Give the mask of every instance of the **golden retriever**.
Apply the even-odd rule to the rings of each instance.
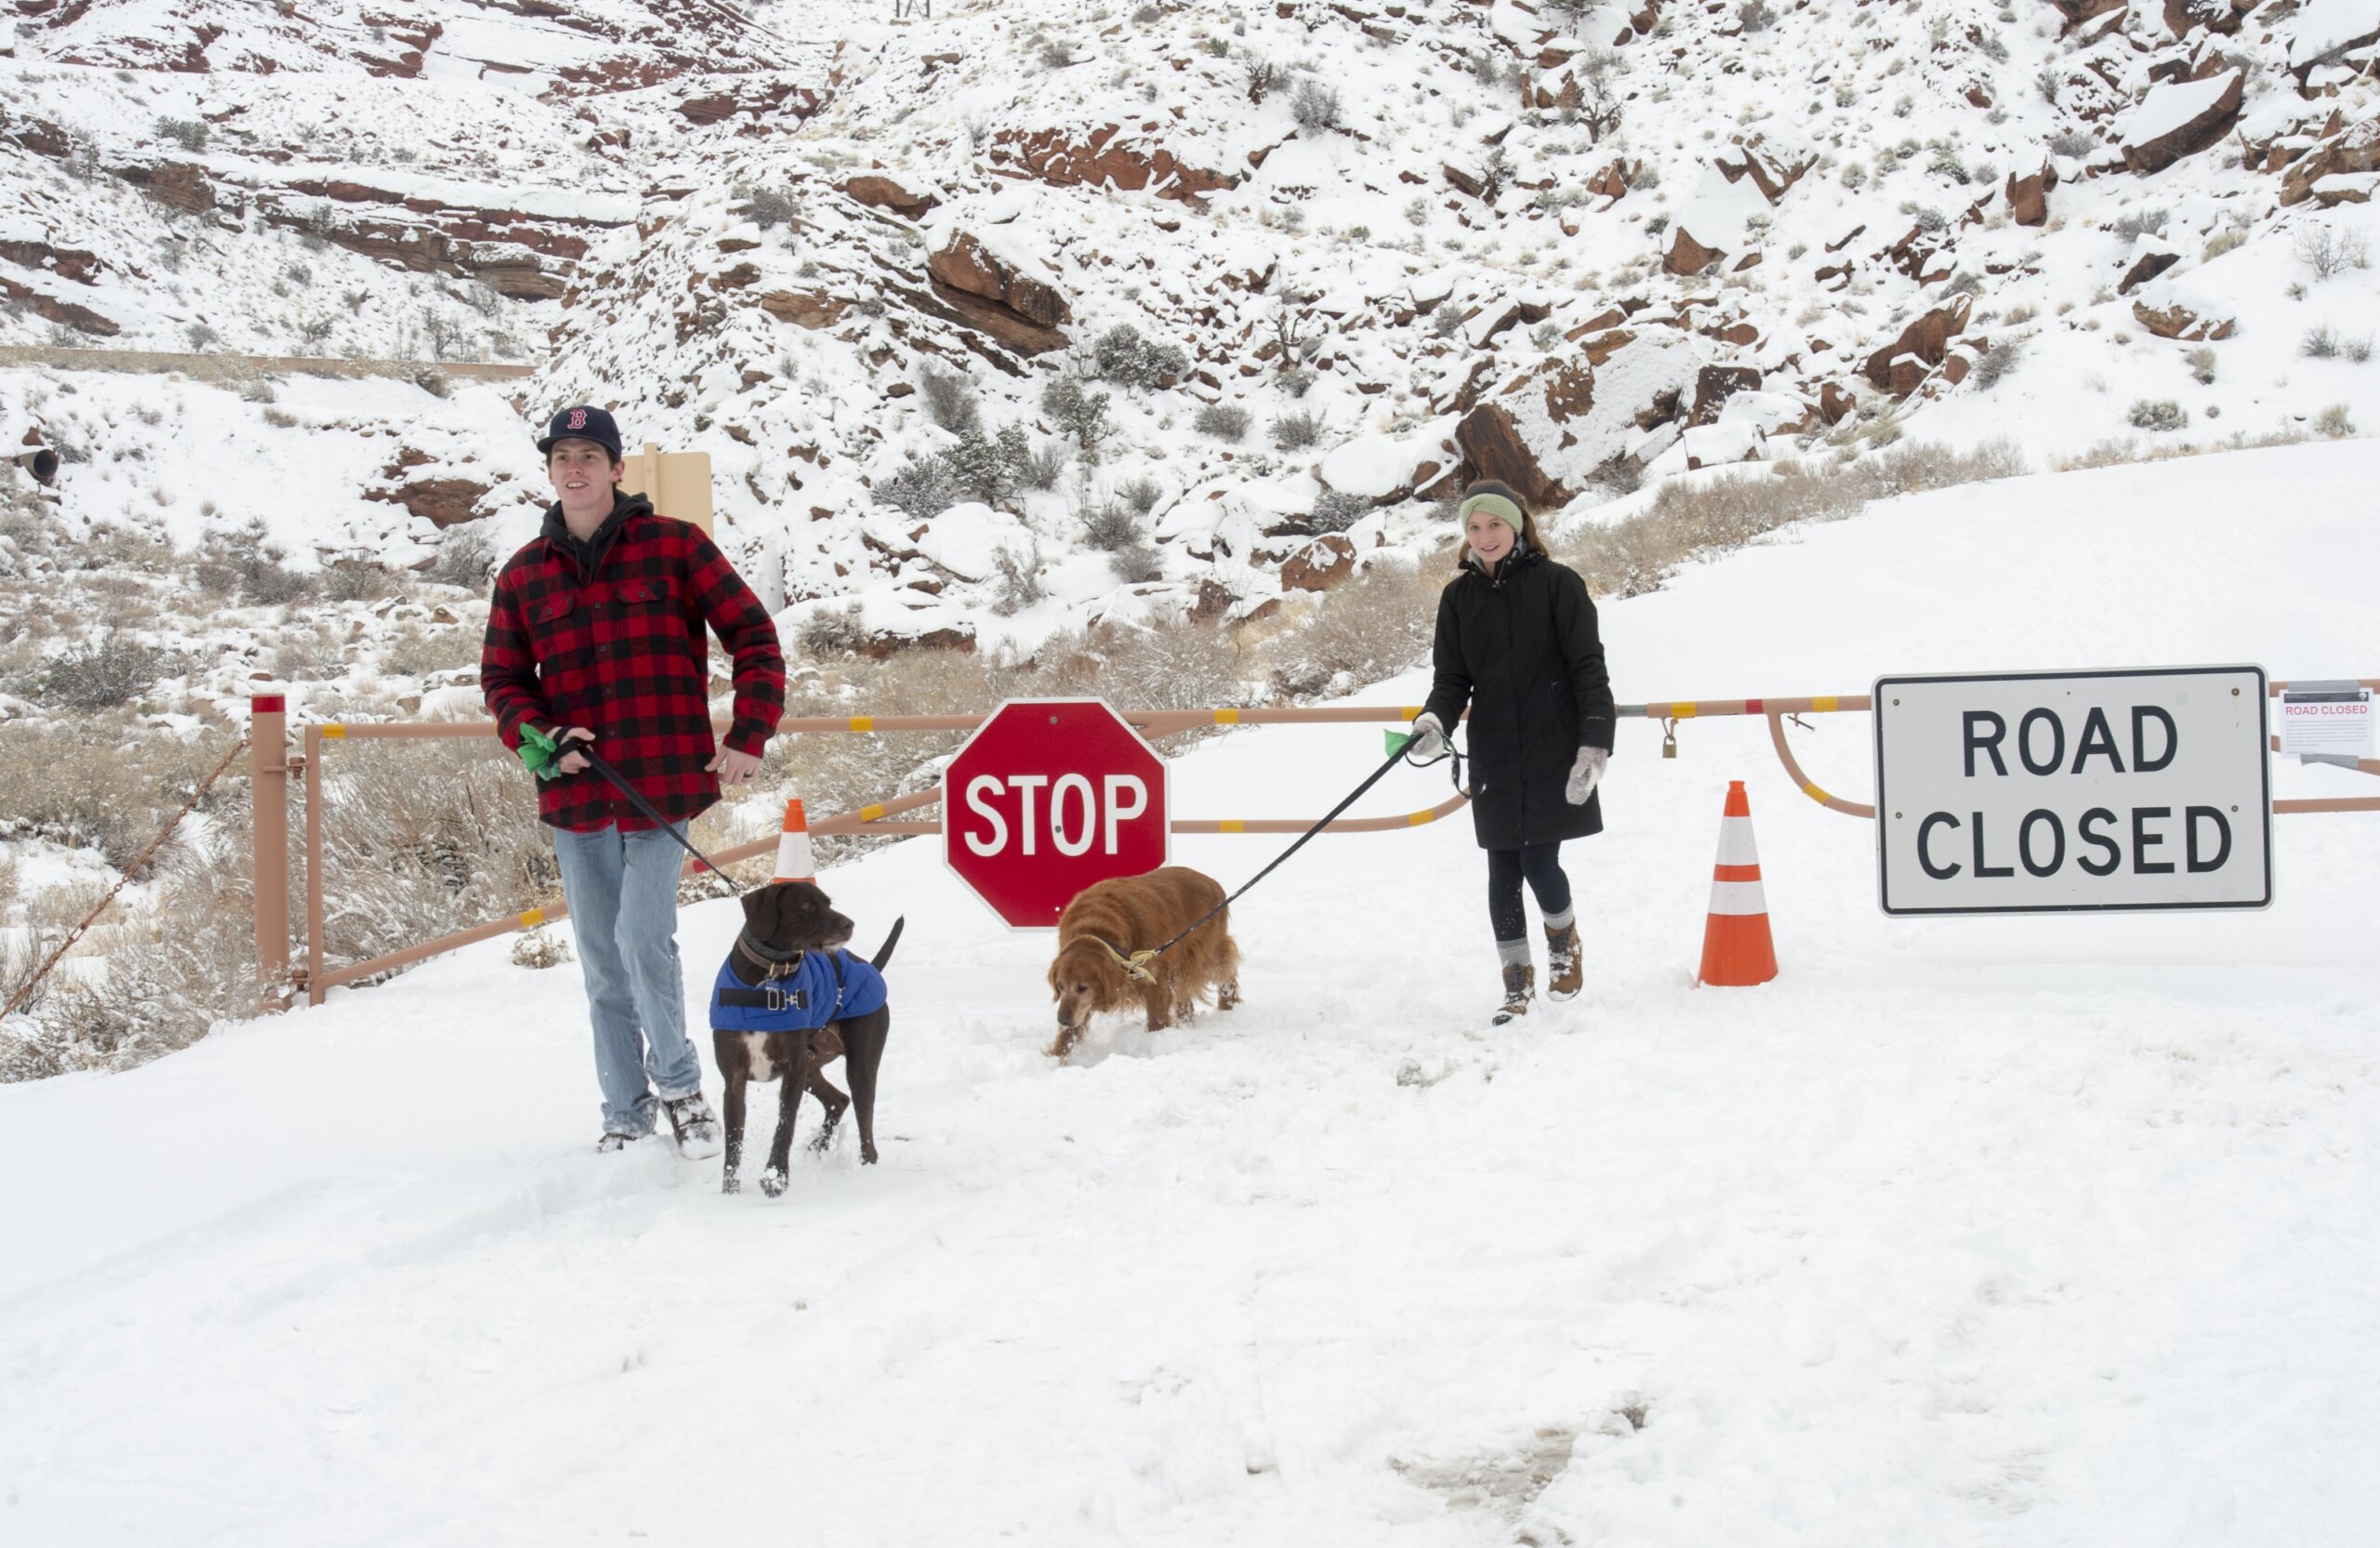
[[[1100,881],[1077,895],[1063,912],[1058,926],[1059,948],[1047,974],[1056,1003],[1057,1037],[1046,1052],[1064,1059],[1085,1034],[1092,1012],[1125,1009],[1135,996],[1145,1009],[1147,1030],[1160,1030],[1189,1015],[1203,992],[1214,988],[1218,1010],[1229,1010],[1238,1002],[1238,951],[1228,932],[1228,909],[1220,912],[1146,966],[1146,976],[1134,978],[1117,958],[1158,946],[1224,901],[1224,891],[1213,879],[1188,867],[1168,867],[1140,876]]]

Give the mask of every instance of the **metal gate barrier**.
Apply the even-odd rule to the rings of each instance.
[[[331,969],[323,959],[324,906],[323,757],[331,744],[370,741],[495,738],[495,722],[320,722],[302,725],[302,751],[290,754],[284,699],[260,695],[253,700],[250,739],[257,943],[265,1004],[283,1008],[301,986],[310,1003],[321,1004],[330,988],[382,975],[461,946],[566,918],[567,906],[560,904],[509,915],[359,962]],[[1797,788],[1829,810],[1872,820],[1875,808],[1832,794],[1807,778],[1786,738],[1787,721],[1805,726],[1805,716],[1869,711],[1872,703],[1867,694],[1774,698],[1653,702],[1616,706],[1618,717],[1662,721],[1664,757],[1675,755],[1677,727],[1687,720],[1765,717],[1776,755]],[[1419,705],[1118,711],[1122,718],[1150,737],[1219,726],[1410,722],[1421,710]],[[940,818],[912,819],[907,815],[939,804],[940,792],[925,790],[809,821],[813,835],[913,836],[940,833]],[[981,714],[787,718],[776,734],[894,734],[972,731],[986,718]],[[292,971],[287,849],[288,778],[296,773],[305,780],[307,960]],[[1460,792],[1433,807],[1387,816],[1339,819],[1324,830],[1336,833],[1382,832],[1420,826],[1451,814],[1468,802]],[[1308,819],[1175,819],[1170,830],[1183,833],[1295,834],[1312,826]],[[2276,814],[2380,812],[2380,796],[2274,800]],[[713,857],[725,866],[774,852],[775,835],[720,851]],[[2380,775],[2380,761],[2360,760],[2360,772]],[[2268,691],[2277,697],[2289,684],[2273,681]],[[2380,690],[2380,679],[2363,679],[2360,685]]]

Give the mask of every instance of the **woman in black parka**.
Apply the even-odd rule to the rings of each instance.
[[[1416,755],[1429,757],[1469,706],[1470,781],[1476,836],[1488,856],[1489,911],[1502,972],[1503,1001],[1492,1019],[1499,1025],[1527,1012],[1535,986],[1521,893],[1526,879],[1543,916],[1549,949],[1548,995],[1565,1000],[1580,991],[1583,968],[1569,885],[1558,859],[1562,840],[1598,833],[1603,824],[1596,792],[1613,744],[1614,708],[1594,607],[1579,575],[1546,556],[1523,501],[1501,483],[1471,484],[1459,507],[1465,536],[1457,576],[1441,594],[1434,641],[1434,684],[1423,711],[1414,721]]]

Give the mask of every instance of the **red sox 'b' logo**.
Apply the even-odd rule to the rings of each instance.
[[[570,410],[566,428],[573,430],[584,429],[586,425],[587,412],[583,407]]]

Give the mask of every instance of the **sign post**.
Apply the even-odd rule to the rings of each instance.
[[[1906,915],[2266,907],[2271,900],[2266,675],[2259,667],[2231,667],[2093,672],[1879,678],[1873,689],[1880,901],[1887,915]]]
[[[1170,827],[1166,761],[1102,700],[1026,699],[1007,701],[981,725],[945,766],[942,793],[945,861],[1012,929],[1053,929],[1063,909],[1079,892],[1100,880],[1145,873],[1166,864]]]
[[[624,493],[646,495],[657,513],[690,523],[715,539],[711,464],[707,452],[665,453],[649,441],[640,450],[627,454],[621,486]]]

